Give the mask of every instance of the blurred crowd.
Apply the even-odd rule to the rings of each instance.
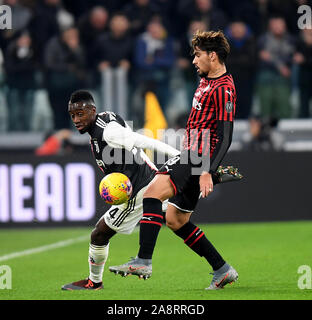
[[[166,116],[173,119],[181,119],[181,114],[189,112],[194,91],[198,83],[198,78],[192,63],[190,41],[195,30],[224,30],[231,46],[231,52],[226,65],[234,78],[238,96],[237,119],[248,119],[256,114],[263,119],[310,118],[310,103],[312,92],[312,29],[299,30],[297,23],[298,17],[297,10],[300,5],[312,5],[308,0],[127,0],[3,0],[0,4],[10,5],[12,12],[12,30],[0,30],[1,91],[6,102],[7,114],[7,131],[32,131],[35,93],[42,89],[46,91],[53,118],[53,130],[71,128],[70,119],[67,113],[67,105],[71,92],[80,88],[90,89],[96,94],[103,110],[110,109],[119,113],[128,119],[134,120],[137,127],[142,127],[144,119],[144,92],[151,90],[155,93]],[[291,96],[295,89],[298,93],[298,108],[293,109]],[[257,111],[253,110],[257,100]]]

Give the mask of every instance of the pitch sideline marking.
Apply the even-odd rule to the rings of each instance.
[[[42,247],[33,248],[21,251],[15,252],[1,256],[0,257],[0,262],[5,261],[16,258],[29,255],[43,252],[59,248],[68,246],[72,244],[84,241],[90,238],[90,234],[87,235],[81,236],[79,237],[61,241],[47,245],[41,246]],[[132,233],[137,233],[139,232],[139,228],[137,226]]]
[[[82,242],[86,240],[90,237],[89,233],[88,235],[81,236],[76,238],[72,238],[67,240],[65,240],[35,248],[33,248],[21,251],[15,252],[1,256],[0,257],[0,262],[5,261],[16,258],[29,255],[43,252],[59,248],[68,246],[73,244],[76,243]]]

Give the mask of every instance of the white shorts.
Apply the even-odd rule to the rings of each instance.
[[[123,204],[119,205],[114,205],[108,210],[104,214],[101,218],[103,218],[107,226],[118,233],[125,234],[131,234],[134,229],[141,219],[143,214],[143,195],[148,186],[146,186],[140,190],[134,198]],[[167,210],[167,205],[168,201],[167,200],[163,202],[162,208],[164,212]]]

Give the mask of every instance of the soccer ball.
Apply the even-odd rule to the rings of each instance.
[[[107,175],[102,179],[99,185],[99,191],[100,195],[105,201],[107,203],[111,205],[119,205],[128,201],[131,196],[132,192],[132,185],[130,179],[125,175],[119,172],[115,172]]]

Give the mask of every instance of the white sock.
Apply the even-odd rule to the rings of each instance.
[[[95,283],[102,282],[102,279],[105,263],[108,257],[109,249],[109,242],[107,245],[103,246],[98,246],[91,244],[89,246],[89,279]]]

